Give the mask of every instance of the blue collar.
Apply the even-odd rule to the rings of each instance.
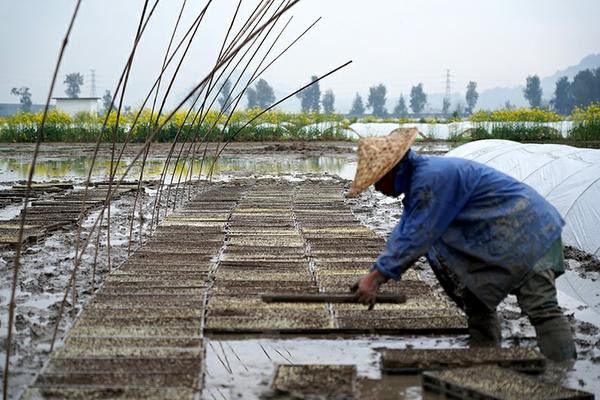
[[[418,156],[413,150],[409,150],[408,152],[399,164],[395,167],[396,173],[394,184],[394,189],[398,196],[403,193],[405,194],[405,200],[402,202],[406,203],[406,196],[408,196],[411,182],[412,174],[414,166],[414,162]]]

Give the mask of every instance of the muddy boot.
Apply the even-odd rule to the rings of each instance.
[[[570,326],[565,317],[555,317],[539,324],[535,325],[536,334],[540,350],[545,357],[553,361],[559,362],[572,360],[576,359],[576,350]]]
[[[469,345],[471,347],[500,347],[501,337],[500,323],[495,312],[491,314],[488,314],[468,317]]]

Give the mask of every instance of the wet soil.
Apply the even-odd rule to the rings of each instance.
[[[222,342],[230,357],[242,355],[234,375],[219,366],[217,355],[222,354],[221,350],[207,348],[207,363],[206,388],[203,398],[210,399],[223,393],[227,395],[249,394],[247,398],[258,398],[261,392],[267,389],[275,362],[302,361],[327,363],[344,362],[357,365],[360,378],[379,379],[379,361],[375,347],[405,346],[414,342],[415,346],[445,348],[466,345],[465,336],[441,336],[437,338],[409,337],[400,339],[377,336],[348,340],[341,339],[320,343],[308,341],[280,340],[262,342],[260,347],[256,341],[228,339]],[[24,254],[17,300],[16,335],[13,344],[11,394],[13,398],[30,382],[48,357],[49,343],[58,308],[73,262],[74,233],[68,228],[54,233],[39,244],[29,246]],[[559,295],[559,299],[571,321],[575,334],[579,357],[574,369],[567,374],[565,382],[568,386],[600,393],[600,315],[594,311],[596,304],[576,303],[563,303]],[[370,190],[358,198],[347,202],[361,222],[385,237],[401,217],[402,207],[399,200],[386,198]],[[515,298],[510,297],[499,306],[505,346],[535,347],[535,332],[527,320],[521,313]],[[123,227],[128,225],[130,198],[126,196],[115,204],[115,209],[112,215],[116,222],[111,227],[112,244],[111,249],[112,266],[118,265],[127,258],[127,239]],[[6,306],[10,293],[9,278],[12,274],[12,252],[0,248],[0,338],[4,347],[6,331]],[[598,278],[600,270],[597,259],[573,249],[564,248],[568,268],[588,284]],[[302,157],[307,154],[321,154],[322,149],[267,150],[268,143],[250,144],[243,143],[230,147],[232,155],[264,155],[268,157],[286,156],[289,150],[295,156]],[[81,271],[82,284],[78,286],[78,298],[75,308],[78,312],[94,293],[89,285],[93,252],[85,255]],[[282,173],[275,177],[291,184],[298,181],[327,181],[349,188],[350,182],[328,174],[290,174]],[[165,294],[161,302],[171,306],[198,306],[201,300]],[[97,284],[101,283],[108,270],[106,246],[100,245],[97,270]],[[423,259],[415,266],[426,283],[441,292],[429,267]],[[53,156],[72,155],[73,144],[44,145],[45,151]],[[222,179],[262,179],[258,175],[238,172],[222,176]],[[10,151],[25,156],[30,156],[31,145],[11,145]],[[171,231],[176,235],[185,236],[194,233],[195,229],[172,226]],[[125,296],[134,304],[144,307],[144,293]],[[152,193],[144,200],[144,215],[149,221]],[[421,398],[420,389],[405,386],[401,390],[413,391],[407,398]],[[312,233],[312,240],[332,240],[327,232]],[[351,149],[354,144],[344,143],[339,146],[341,155],[348,149],[348,158],[352,159]],[[68,311],[60,331],[61,335],[73,322]],[[89,153],[89,145],[75,145],[80,152]],[[256,228],[251,226],[238,228],[251,234]],[[600,289],[597,284],[592,286],[593,296],[598,296]],[[165,150],[158,145],[156,152],[163,154]],[[0,353],[0,367],[4,362],[4,356]],[[87,229],[94,214],[86,220]],[[193,264],[204,262],[197,258]],[[215,235],[221,228],[215,227]],[[119,333],[107,330],[107,334]],[[263,345],[269,354],[265,356]],[[257,372],[248,372],[255,367]]]
[[[345,154],[354,156],[356,144],[352,142],[236,142],[228,144],[222,152],[222,156],[228,156],[246,154],[259,155],[266,154],[271,155],[278,152],[283,152],[286,156],[290,154],[303,155]],[[40,149],[40,157],[70,157],[76,154],[82,156],[93,155],[95,144],[91,143],[44,143]],[[9,144],[0,142],[0,154],[9,154],[13,157],[26,157],[32,154],[35,144],[25,143]],[[171,147],[171,143],[157,143],[150,147],[149,157],[166,157]],[[143,148],[143,144],[128,144],[124,152],[124,157],[134,157]],[[111,156],[112,145],[104,143],[100,146],[98,156]],[[218,143],[208,143],[207,155],[215,154]],[[179,153],[180,145],[176,145],[175,154]],[[188,143],[183,150],[187,151]],[[220,149],[224,144],[219,144]]]
[[[564,250],[565,258],[568,259],[577,261],[579,264],[578,272],[582,273],[591,272],[600,272],[600,259],[591,254],[587,253],[576,248],[571,246],[565,246]],[[569,268],[569,264],[567,264],[567,268]]]
[[[51,340],[56,324],[59,308],[69,279],[72,273],[75,257],[76,229],[75,225],[67,225],[36,242],[25,246],[22,255],[16,299],[17,304],[12,344],[11,357],[9,398],[17,398],[27,385],[31,383],[48,358]],[[85,252],[77,274],[77,296],[75,305],[69,295],[58,333],[58,347],[64,334],[73,324],[73,315],[77,315],[90,300],[96,288],[102,284],[109,271],[109,252],[106,243],[107,237],[105,228],[101,236],[100,244],[96,247],[96,235],[91,235],[91,242]],[[111,229],[110,264],[112,268],[117,267],[128,258],[129,224],[134,194],[126,194],[114,202],[111,211]],[[0,356],[0,370],[4,370],[8,314],[8,301],[10,297],[15,254],[13,246],[0,247],[0,338],[2,345]],[[155,198],[155,191],[150,191],[143,196],[143,212],[144,227],[140,240],[145,241],[151,233],[149,223]],[[84,239],[90,237],[90,230],[99,214],[97,207],[84,219],[81,235]],[[134,240],[133,249],[137,248],[139,239],[139,204],[134,217]],[[94,259],[96,259],[95,282],[92,283]],[[107,228],[106,218],[102,224]]]

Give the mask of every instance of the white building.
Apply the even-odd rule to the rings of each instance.
[[[99,97],[80,97],[76,98],[60,97],[55,97],[52,99],[56,100],[56,109],[64,112],[72,116],[73,116],[77,113],[82,111],[94,113],[98,114],[99,108],[98,103]]]

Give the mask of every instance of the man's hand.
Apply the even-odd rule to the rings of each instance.
[[[355,293],[355,297],[361,304],[369,305],[369,310],[373,309],[376,299],[377,293],[379,289],[380,285],[388,281],[386,277],[381,274],[376,270],[374,270],[367,275],[363,277],[351,287],[351,291]]]

